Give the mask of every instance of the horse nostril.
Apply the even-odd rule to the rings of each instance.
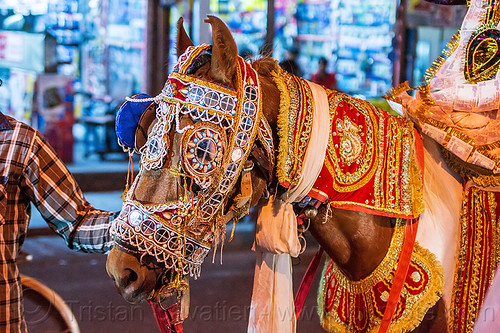
[[[137,281],[138,277],[138,275],[133,269],[127,268],[125,270],[126,272],[124,278],[125,285],[129,285],[129,284],[134,282]]]
[[[117,285],[121,287],[121,288],[125,288],[130,285],[134,282],[138,280],[138,274],[134,270],[129,268],[125,268],[122,273],[118,280],[118,281]]]

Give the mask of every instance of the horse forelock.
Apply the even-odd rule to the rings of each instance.
[[[210,62],[211,58],[211,54],[209,52],[205,51],[193,60],[189,68],[187,69],[186,74],[191,75],[195,74],[201,67]]]

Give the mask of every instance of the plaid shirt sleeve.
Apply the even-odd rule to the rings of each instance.
[[[51,228],[64,238],[69,248],[80,251],[106,253],[113,247],[109,232],[110,223],[115,213],[95,209],[86,201],[80,188],[64,164],[39,133],[35,132],[31,151],[26,160],[23,184],[26,188],[26,193]]]

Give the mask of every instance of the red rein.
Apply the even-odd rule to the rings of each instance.
[[[161,333],[173,333],[171,332],[179,333],[183,333],[182,322],[176,322],[175,318],[177,318],[177,314],[179,310],[178,304],[176,303],[170,306],[166,309],[163,309],[159,303],[149,302],[152,308],[159,328]]]

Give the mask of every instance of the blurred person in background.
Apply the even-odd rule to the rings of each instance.
[[[337,82],[335,73],[327,73],[328,60],[324,57],[320,57],[318,63],[318,69],[317,73],[313,74],[311,78],[311,81],[332,90],[338,90]]]
[[[303,72],[299,65],[297,61],[299,56],[299,51],[297,48],[293,47],[287,51],[286,55],[286,59],[280,62],[279,64],[281,68],[294,75],[299,77],[303,76]]]

